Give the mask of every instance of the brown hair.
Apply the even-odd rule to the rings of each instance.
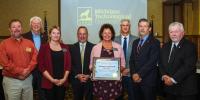
[[[88,34],[88,30],[86,26],[79,26],[77,30],[77,35],[78,33],[81,28],[85,29],[87,34]]]
[[[150,28],[151,26],[151,24],[149,20],[145,18],[141,18],[138,23],[139,26],[139,23],[143,22],[147,22],[149,25]]]
[[[12,19],[9,23],[8,25],[10,29],[11,28],[11,24],[14,22],[19,22],[22,26],[22,22],[18,19]]]
[[[115,36],[115,31],[112,25],[107,23],[108,24],[103,24],[100,29],[99,33],[99,37],[102,41],[103,39],[103,38],[102,34],[105,28],[106,29],[110,29],[112,34],[111,40],[114,40]]]

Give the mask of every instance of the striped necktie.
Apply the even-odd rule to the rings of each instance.
[[[140,49],[141,49],[143,43],[143,39],[140,39],[137,49],[137,53],[139,54],[140,53]]]

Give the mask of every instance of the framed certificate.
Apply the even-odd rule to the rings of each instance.
[[[120,58],[106,58],[98,57],[94,57],[93,61],[93,65],[92,78],[94,80],[121,80],[120,65]]]

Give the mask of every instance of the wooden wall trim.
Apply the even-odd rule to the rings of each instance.
[[[11,37],[9,36],[0,36],[0,39],[5,39]]]

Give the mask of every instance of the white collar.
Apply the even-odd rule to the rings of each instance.
[[[174,45],[178,46],[179,42],[174,43],[176,42],[172,42],[172,45],[176,44]]]
[[[82,45],[86,46],[86,42],[83,43],[79,42],[80,47]]]
[[[129,36],[129,33],[127,36],[121,35],[122,38],[125,38],[125,36],[128,40]]]

